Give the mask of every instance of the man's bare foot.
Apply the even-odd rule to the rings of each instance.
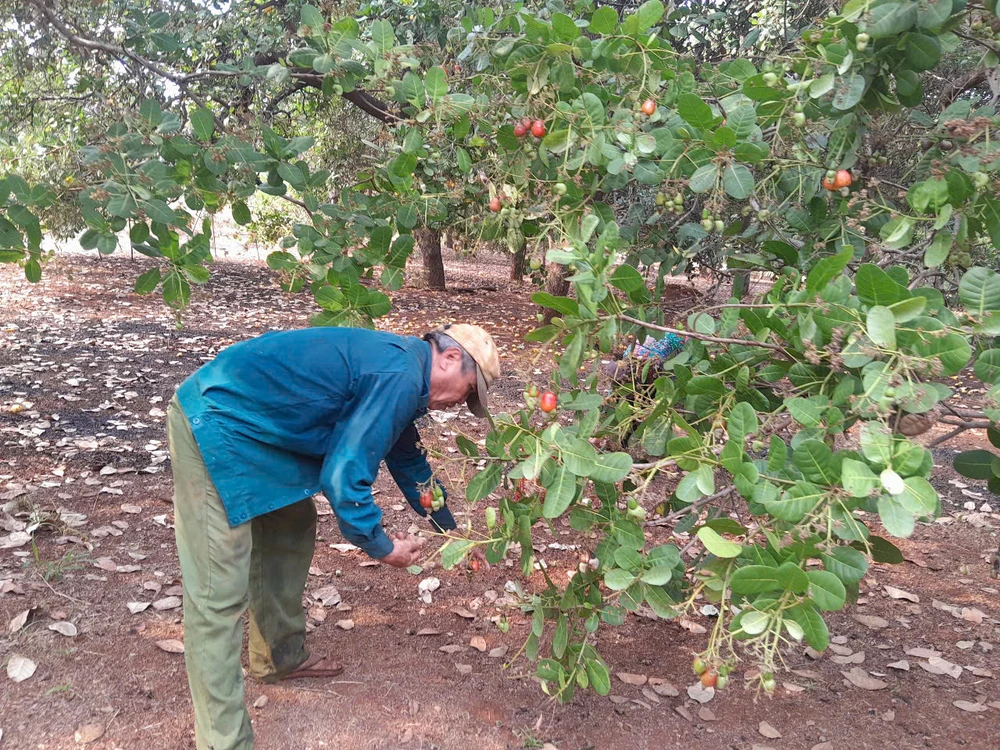
[[[344,667],[339,663],[325,656],[319,655],[311,655],[306,661],[295,670],[280,679],[285,680],[303,678],[321,678],[334,677],[339,675],[344,671]]]

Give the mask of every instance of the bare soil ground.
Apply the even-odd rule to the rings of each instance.
[[[517,654],[530,625],[517,610],[501,609],[505,582],[519,578],[518,568],[447,572],[430,565],[418,576],[368,562],[358,551],[343,551],[333,516],[322,514],[308,597],[312,650],[333,655],[348,667],[340,678],[268,685],[248,681],[247,694],[259,748],[533,748],[548,743],[561,750],[592,748],[928,748],[996,747],[999,734],[1000,602],[988,559],[996,547],[1000,502],[982,483],[959,479],[949,467],[954,450],[983,444],[983,436],[972,433],[936,451],[935,483],[944,498],[944,517],[899,544],[908,561],[899,566],[873,565],[858,605],[830,618],[836,648],[813,660],[800,648],[791,653],[774,698],[754,695],[738,673],[729,688],[702,706],[689,697],[691,653],[702,650],[709,618],[663,622],[631,616],[621,628],[602,627],[597,646],[614,671],[667,680],[679,694],[615,680],[611,699],[584,692],[564,707],[547,700]],[[0,667],[27,656],[38,668],[20,683],[0,674],[0,748],[52,750],[82,746],[111,750],[192,748],[191,714],[182,656],[157,647],[157,641],[183,640],[178,592],[179,574],[172,534],[171,484],[162,411],[179,382],[224,345],[271,329],[305,326],[313,308],[308,297],[282,295],[267,268],[257,262],[220,263],[207,289],[198,292],[180,330],[161,302],[129,291],[146,262],[67,255],[49,265],[41,285],[28,286],[15,268],[0,268],[0,501],[47,519],[29,543],[0,550]],[[515,406],[526,379],[541,381],[540,363],[521,338],[535,323],[527,287],[507,284],[505,266],[482,259],[448,262],[449,282],[469,291],[438,293],[406,288],[393,295],[394,312],[379,325],[401,333],[419,333],[445,321],[471,321],[489,328],[502,347],[505,373],[496,393],[501,405]],[[429,421],[422,434],[451,476],[456,498],[462,494],[453,448],[456,431],[479,437],[483,429],[464,410],[446,422]],[[547,546],[587,546],[590,541],[563,525],[552,534],[539,530],[540,555],[557,575],[576,564],[578,551]],[[376,486],[389,529],[402,531],[418,521],[386,475]],[[928,672],[928,655],[907,650],[933,649],[956,668],[951,675]],[[856,668],[886,684],[868,691],[846,681],[843,674]],[[429,575],[442,581],[429,606],[418,599],[418,583]],[[482,510],[454,500],[459,520],[482,526]],[[332,584],[341,593],[341,606],[317,606],[314,595]],[[975,387],[959,380],[960,398],[975,405]],[[668,541],[670,530],[651,528],[654,544]],[[886,585],[913,595],[911,599],[890,598]],[[485,641],[485,653],[469,645],[475,636]],[[128,603],[155,604],[132,614]],[[503,633],[494,620],[503,616],[511,627]]]

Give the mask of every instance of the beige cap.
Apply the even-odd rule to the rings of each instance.
[[[478,389],[468,397],[467,405],[472,413],[480,417],[488,417],[487,409],[488,403],[487,399],[488,389],[499,376],[500,368],[498,352],[492,337],[481,327],[469,324],[446,324],[436,330],[449,336],[462,347],[470,355],[477,365]]]

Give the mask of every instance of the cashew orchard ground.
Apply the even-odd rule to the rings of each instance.
[[[289,198],[306,216],[267,258],[291,292],[309,288],[320,309],[313,323],[368,325],[391,310],[390,293],[401,288],[415,228],[446,225],[545,254],[549,275],[572,289],[533,295],[552,319],[526,337],[550,348],[561,419],[526,409],[499,415],[483,446],[459,437],[471,503],[493,497],[495,520],[481,537],[450,542],[441,563],[452,568],[478,544],[497,563],[518,543],[524,576],[534,571],[533,541],[541,525],[567,519],[574,529],[597,535],[592,556],[570,578],[524,596],[533,621],[523,649],[545,691],[568,701],[579,687],[609,693],[612,675],[595,646],[598,631],[642,610],[670,620],[710,602],[720,611],[701,658],[715,671],[749,661],[764,692],[772,692],[782,653],[802,642],[821,652],[830,644],[826,617],[852,602],[871,563],[903,559],[890,537],[906,538],[941,511],[930,452],[914,438],[939,419],[962,429],[995,421],[1000,362],[992,343],[1000,330],[1000,273],[972,261],[1000,241],[996,112],[965,97],[935,109],[924,91],[947,54],[979,50],[985,69],[997,64],[988,8],[971,8],[962,0],[851,0],[766,54],[700,65],[670,33],[677,26],[660,0],[650,0],[623,17],[608,6],[475,7],[411,44],[407,20],[333,15],[299,4],[264,30],[276,53],[236,45],[213,56],[192,55],[201,22],[227,30],[233,16],[124,12],[124,30],[105,21],[100,34],[33,0],[18,19],[74,60],[84,53],[104,61],[103,81],[116,75],[111,59],[142,73],[156,95],[121,103],[111,126],[82,148],[83,160],[59,185],[4,177],[0,259],[21,265],[29,282],[41,279],[45,212],[72,197],[85,225],[80,244],[110,255],[127,229],[132,249],[157,261],[135,283],[139,293],[158,292],[179,314],[190,302],[192,285],[208,282],[214,214],[226,205],[239,225],[254,220],[248,201],[258,193]],[[308,162],[312,134],[280,131],[273,106],[307,89],[315,97],[343,97],[386,124],[383,150],[330,194],[330,172]],[[645,388],[599,392],[598,365],[629,334],[680,332],[689,342]],[[668,276],[707,266],[731,282],[732,297],[698,308],[684,321],[665,320],[660,309]],[[923,136],[894,182],[869,176],[868,135],[882,118],[899,118]],[[969,365],[990,391],[973,421],[952,407],[947,380]],[[643,523],[656,506],[691,542],[648,546]],[[682,476],[666,497],[650,495],[660,474],[678,468]],[[545,490],[515,501],[512,485],[523,478]],[[766,291],[748,295],[749,279],[766,279]],[[984,456],[959,462],[984,475]]]

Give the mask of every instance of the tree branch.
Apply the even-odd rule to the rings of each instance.
[[[618,318],[624,321],[633,323],[649,329],[675,334],[681,336],[709,342],[725,344],[755,346],[783,353],[791,359],[786,350],[780,346],[764,342],[759,342],[752,339],[742,339],[713,336],[696,332],[668,327],[646,322],[620,313]]]
[[[735,490],[735,486],[730,486],[712,495],[704,497],[695,502],[690,505],[672,512],[662,518],[646,522],[645,526],[659,526],[666,525],[677,519],[689,513],[715,501],[723,498],[729,495]]]

